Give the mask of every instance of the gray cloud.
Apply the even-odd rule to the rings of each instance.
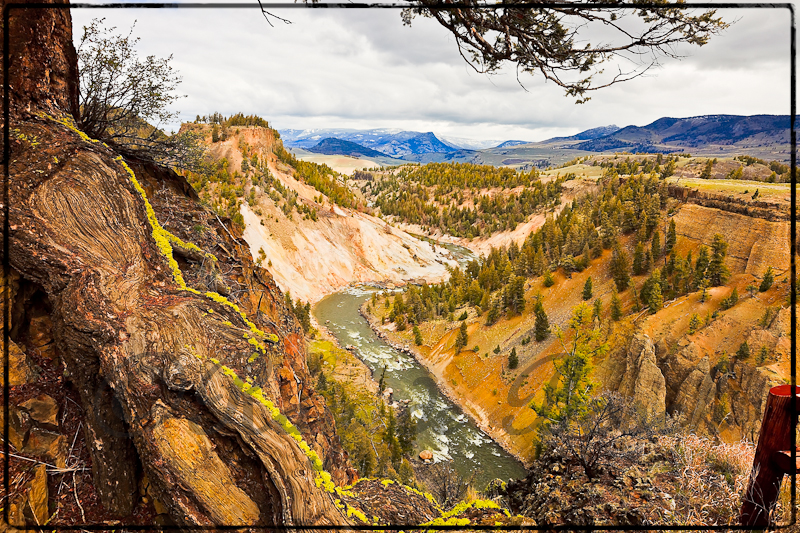
[[[93,17],[106,16],[110,24],[126,30],[136,18],[141,54],[174,55],[174,65],[184,77],[181,92],[189,96],[178,104],[185,120],[214,111],[257,113],[279,127],[397,127],[471,138],[519,138],[536,140],[608,124],[646,124],[662,116],[688,116],[719,113],[740,114],[788,114],[788,26],[785,13],[748,10],[735,11],[736,24],[702,48],[678,49],[690,55],[681,61],[663,60],[663,66],[636,80],[593,93],[591,102],[578,106],[552,83],[544,83],[539,76],[520,75],[527,92],[517,82],[515,70],[510,66],[491,76],[474,73],[459,55],[452,37],[433,20],[417,18],[410,28],[402,25],[398,10],[331,10],[290,8],[275,12],[292,20],[291,26],[274,20],[271,28],[257,10],[73,10],[76,32]]]

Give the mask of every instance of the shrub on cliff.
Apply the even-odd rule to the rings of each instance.
[[[125,35],[115,34],[115,27],[105,28],[102,19],[94,19],[84,30],[77,52],[80,81],[80,114],[77,125],[89,136],[107,143],[121,153],[161,165],[198,171],[202,168],[203,149],[200,145],[198,134],[191,130],[178,134],[166,135],[161,128],[177,119],[178,112],[170,110],[170,106],[182,96],[175,93],[181,78],[171,66],[172,55],[165,59],[152,56],[141,59],[134,48],[140,39],[132,37],[133,28]]]

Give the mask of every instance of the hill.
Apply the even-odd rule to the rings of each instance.
[[[762,146],[766,144],[785,144],[789,142],[789,130],[790,120],[788,116],[768,115],[742,116],[730,115],[709,115],[687,118],[661,118],[644,127],[628,126],[617,131],[573,146],[573,148],[589,151],[658,151],[662,152],[679,151],[684,149],[733,146],[738,148]]]
[[[420,240],[371,215],[363,197],[347,187],[344,176],[325,165],[297,159],[285,149],[275,130],[258,126],[226,128],[218,141],[213,143],[211,124],[184,124],[181,130],[194,129],[202,133],[207,152],[215,168],[210,177],[190,175],[189,180],[203,198],[222,216],[228,216],[239,225],[255,261],[273,275],[279,287],[296,299],[312,302],[353,282],[377,282],[397,283],[420,279],[441,279],[447,275],[446,265],[452,264],[448,251]]]
[[[361,156],[374,157],[384,157],[385,154],[365,147],[349,141],[333,138],[326,138],[314,146],[307,149],[311,152],[332,155],[337,154],[357,157]]]

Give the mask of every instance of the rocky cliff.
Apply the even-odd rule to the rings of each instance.
[[[416,238],[362,210],[337,205],[328,196],[305,181],[295,169],[279,160],[275,152],[282,149],[281,139],[276,138],[274,130],[261,127],[232,127],[227,129],[228,138],[212,143],[211,126],[186,124],[183,129],[191,128],[204,132],[208,155],[212,161],[227,161],[229,173],[238,173],[244,195],[252,195],[251,202],[242,202],[240,210],[245,226],[243,237],[249,246],[252,257],[271,273],[282,290],[290,292],[293,297],[312,302],[353,282],[386,282],[401,284],[411,280],[440,281],[448,276],[447,267],[456,264],[445,248]],[[264,162],[271,176],[283,190],[285,195],[263,182],[256,184],[243,168],[243,150]],[[299,209],[315,212],[318,216],[311,218],[291,209],[286,212],[286,196],[291,196]]]

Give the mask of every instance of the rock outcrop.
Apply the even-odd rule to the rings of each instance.
[[[677,388],[677,394],[675,400],[670,406],[670,410],[675,413],[679,413],[685,417],[687,423],[696,427],[704,419],[715,396],[716,388],[715,384],[711,377],[711,370],[708,356],[704,356],[695,367],[691,369],[688,375]]]
[[[629,396],[649,414],[658,417],[663,417],[665,410],[665,401],[666,393],[665,378],[657,365],[655,348],[650,338],[646,335],[635,335],[627,352],[624,372],[617,390],[624,395]]]

